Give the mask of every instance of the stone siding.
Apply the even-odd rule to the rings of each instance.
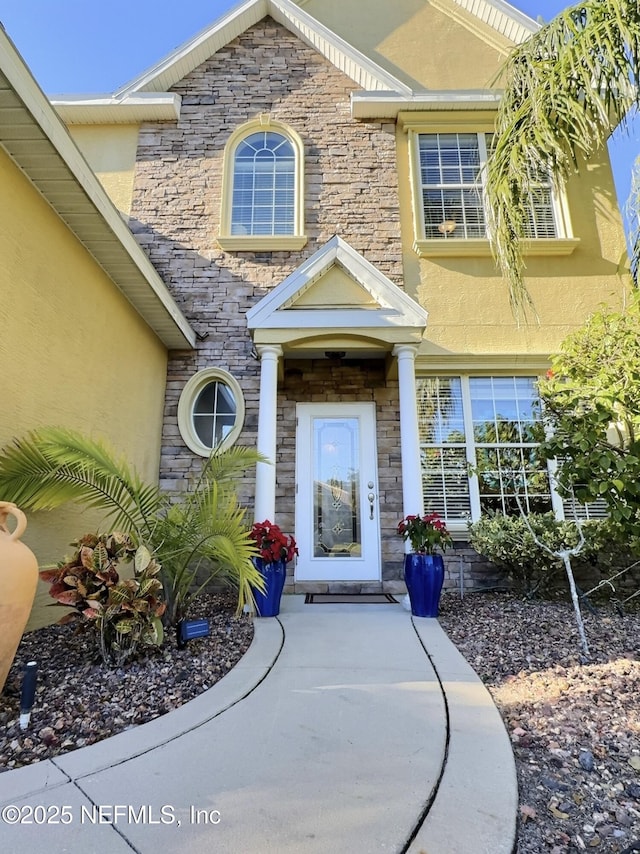
[[[350,118],[350,95],[358,86],[279,24],[267,17],[217,53],[173,88],[182,96],[181,118],[177,124],[146,124],[140,133],[130,225],[140,245],[145,249],[200,338],[196,352],[171,353],[168,375],[161,466],[161,486],[181,490],[202,464],[183,444],[177,425],[177,406],[184,384],[197,370],[213,366],[229,370],[241,384],[245,398],[246,418],[239,444],[256,446],[260,364],[252,355],[252,342],[246,327],[246,312],[335,234],[339,235],[401,287],[402,270],[394,124],[356,122]],[[305,152],[305,232],[310,240],[302,250],[289,252],[223,252],[216,243],[220,222],[224,146],[235,129],[264,112],[293,128],[303,140]],[[286,382],[278,401],[279,450],[278,495],[289,503],[278,510],[283,527],[291,529],[295,401],[304,399]],[[393,449],[382,432],[378,438],[385,462],[380,475],[399,481],[399,441]],[[385,398],[380,430],[384,431],[384,418],[397,420],[397,389],[380,387],[375,393]],[[372,390],[352,382],[345,400],[371,399]],[[243,487],[242,498],[250,504],[253,485],[249,479]],[[398,485],[396,508],[401,508]]]
[[[178,124],[146,124],[140,132],[130,225],[139,243],[145,249],[200,338],[195,352],[172,352],[168,370],[160,475],[162,488],[180,491],[196,476],[203,461],[184,445],[177,426],[178,401],[184,386],[197,370],[214,366],[229,371],[239,382],[245,398],[246,415],[239,445],[256,446],[260,369],[246,325],[246,312],[336,233],[402,288],[403,284],[394,124],[357,122],[350,118],[350,95],[358,86],[284,28],[267,18],[236,39],[173,87],[183,100]],[[326,360],[286,360],[278,391],[277,418],[278,429],[276,502],[278,521],[285,531],[294,531],[296,402],[374,401],[376,405],[382,564],[381,584],[294,584],[292,563],[286,590],[386,592],[404,594],[402,543],[395,530],[403,511],[397,381],[388,381],[382,359],[335,365]],[[305,152],[305,231],[309,241],[302,250],[287,252],[223,252],[215,242],[220,226],[224,146],[235,129],[263,112],[289,126],[301,136]],[[484,562],[473,550],[460,545],[445,556],[445,587],[459,590],[462,571],[466,590],[492,583]],[[255,482],[251,472],[240,487],[240,500],[251,509]]]

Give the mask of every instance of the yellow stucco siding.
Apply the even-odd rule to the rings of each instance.
[[[147,480],[157,479],[167,357],[164,345],[12,161],[0,149],[0,183],[3,201],[0,211],[0,362],[2,369],[0,424],[0,447],[40,425],[70,426],[91,435],[105,437]],[[26,539],[42,564],[59,558],[71,540],[95,526],[95,519],[79,519],[77,509],[31,516]]]
[[[106,191],[120,211],[126,214],[130,214],[134,182],[137,142],[138,144],[138,125],[90,126],[71,125],[68,129],[75,142]]]
[[[366,14],[362,15],[362,5],[341,0],[311,0],[300,5],[309,13],[392,74],[413,87],[443,90],[487,88],[498,71],[510,44],[503,36],[449,0],[393,0],[368,0]]]
[[[609,161],[605,151],[588,164],[582,164],[579,176],[572,177],[566,189],[566,203],[573,234],[580,242],[572,254],[560,257],[526,257],[526,282],[540,320],[519,326],[511,313],[506,282],[499,275],[492,257],[460,257],[420,258],[413,249],[415,236],[409,164],[409,141],[406,132],[399,127],[397,133],[405,288],[430,314],[421,354],[501,354],[552,353],[558,349],[563,339],[605,301],[617,307],[622,306],[628,287],[628,278],[619,276],[621,262],[626,250]],[[485,122],[479,116],[478,129],[483,130]],[[461,114],[461,120],[469,119],[467,114]]]

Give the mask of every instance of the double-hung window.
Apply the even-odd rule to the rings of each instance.
[[[478,133],[435,133],[418,135],[418,142],[425,239],[436,239],[487,238],[484,191],[484,171],[492,138],[492,134]],[[529,198],[526,236],[532,238],[556,238],[558,233],[550,178],[542,172],[536,175],[535,187]]]
[[[451,122],[433,124],[419,123],[405,125],[409,132],[415,231],[414,249],[418,254],[426,256],[451,255],[490,255],[489,232],[490,227],[485,189],[487,160],[491,149],[493,134],[488,131],[476,131],[463,122],[459,130],[451,129]],[[562,195],[556,192],[550,175],[542,169],[532,174],[531,188],[528,200],[524,250],[526,254],[557,255],[571,254],[579,241],[571,237],[568,213]]]
[[[481,169],[486,160],[486,138],[484,134],[470,133],[437,133],[433,134],[420,134],[418,138],[421,190],[424,221],[424,235],[426,239],[441,238],[450,239],[487,237],[481,174]]]
[[[224,250],[271,251],[300,249],[305,245],[303,200],[304,156],[302,140],[292,129],[265,115],[238,128],[231,136],[225,148],[221,221],[218,243]]]

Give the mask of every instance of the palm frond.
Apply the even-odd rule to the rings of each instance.
[[[565,10],[515,50],[510,56],[501,74],[504,93],[497,119],[493,151],[489,158],[486,177],[486,188],[492,242],[497,261],[508,284],[513,311],[517,317],[525,316],[532,305],[525,283],[521,241],[526,235],[527,203],[539,170],[552,173],[561,186],[578,167],[581,159],[587,159],[603,145],[616,127],[626,121],[632,107],[638,104],[638,85],[640,78],[640,9],[637,0],[586,0]]]
[[[266,458],[255,449],[241,446],[233,446],[222,451],[214,450],[203,467],[202,478],[207,481],[214,481],[220,484],[237,484],[238,478],[244,474],[248,468],[254,466],[259,462],[269,462]]]
[[[62,428],[41,428],[14,442],[0,451],[0,495],[26,509],[39,510],[56,508],[70,501],[79,502],[88,507],[102,509],[115,527],[138,532],[144,530],[152,516],[157,512],[161,499],[157,488],[145,485],[123,460],[118,460],[104,443],[85,437],[73,430]]]

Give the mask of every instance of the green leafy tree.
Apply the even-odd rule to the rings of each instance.
[[[552,368],[538,384],[545,415],[553,433],[540,448],[545,457],[558,459],[557,481],[560,491],[569,496],[573,493],[582,502],[604,499],[611,518],[625,527],[630,537],[637,537],[637,523],[640,516],[640,301],[636,295],[623,313],[604,309],[592,316],[585,325],[565,339],[560,353],[552,359]]]
[[[184,617],[191,600],[214,578],[233,586],[238,592],[238,611],[253,600],[251,587],[263,588],[262,578],[251,562],[256,550],[245,521],[245,510],[238,503],[236,492],[237,480],[249,466],[263,459],[255,450],[236,447],[211,454],[193,488],[177,498],[142,480],[136,471],[102,442],[88,438],[73,430],[49,427],[39,429],[0,450],[0,496],[27,510],[50,510],[71,501],[102,510],[111,527],[131,535],[138,545],[146,543],[161,566],[160,574],[167,604],[167,621],[173,624]]]
[[[565,10],[514,50],[505,65],[499,81],[504,91],[497,119],[493,152],[488,164],[486,193],[490,210],[492,241],[499,265],[508,282],[512,306],[517,317],[532,304],[524,282],[521,239],[525,236],[530,195],[534,193],[539,172],[551,173],[557,181],[563,181],[603,145],[617,126],[624,123],[639,101],[640,63],[640,4],[635,0],[586,0]],[[637,272],[640,244],[636,235],[633,268]]]

